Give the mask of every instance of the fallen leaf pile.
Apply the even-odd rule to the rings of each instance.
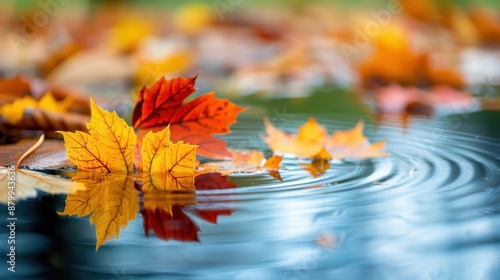
[[[17,76],[10,78],[0,78],[0,127],[8,137],[13,138],[22,136],[23,132],[30,131],[43,131],[51,136],[50,133],[56,130],[80,130],[85,128],[84,124],[88,119],[88,96],[80,91],[50,85],[43,81],[25,76]],[[2,139],[1,143],[12,143],[11,139]]]

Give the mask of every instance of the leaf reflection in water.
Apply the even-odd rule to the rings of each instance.
[[[199,241],[198,237],[199,227],[188,214],[185,207],[190,206],[189,212],[207,222],[216,224],[218,215],[231,215],[235,210],[224,208],[219,208],[208,205],[204,201],[204,206],[210,206],[210,209],[196,208],[197,198],[196,190],[209,190],[235,188],[236,184],[230,181],[227,175],[215,172],[202,174],[195,177],[192,175],[163,173],[143,174],[143,182],[134,181],[133,175],[117,174],[107,174],[79,171],[71,181],[85,185],[85,189],[67,196],[65,210],[58,214],[63,215],[83,217],[90,215],[90,222],[96,225],[96,250],[107,241],[120,238],[120,232],[130,221],[135,219],[137,212],[141,213],[143,219],[144,233],[148,237],[152,231],[157,237],[163,240],[173,239],[180,241]]]
[[[59,213],[61,215],[76,215],[79,217],[90,215],[90,222],[96,225],[96,250],[107,241],[113,238],[119,238],[120,230],[127,225],[130,220],[134,220],[138,209],[138,194],[134,187],[134,182],[131,175],[117,174],[106,174],[91,172],[80,172],[73,178],[73,181],[84,183],[87,189],[68,195],[64,211]]]

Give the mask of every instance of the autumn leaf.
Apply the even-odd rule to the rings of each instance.
[[[61,101],[57,101],[54,97],[51,92],[47,92],[38,100],[37,100],[30,96],[25,96],[21,98],[16,99],[11,103],[4,104],[0,108],[0,114],[11,124],[15,124],[21,121],[24,113],[27,108],[38,108],[49,111],[54,112],[64,112],[68,110],[72,103],[71,97],[68,97]]]
[[[85,184],[85,189],[69,195],[66,199],[66,203],[64,211],[59,213],[61,215],[66,215],[70,216],[75,215],[79,217],[90,215],[90,223],[95,224],[96,228],[96,250],[108,240],[119,237],[121,229],[127,225],[130,220],[134,220],[139,209],[138,202],[138,194],[134,186],[132,175],[110,173],[106,174],[95,172],[80,172],[71,181]]]
[[[151,173],[165,172],[180,173],[193,173],[196,161],[196,146],[184,143],[181,141],[175,144],[170,141],[170,129],[168,125],[165,129],[156,133],[150,132],[146,134],[143,140],[144,143],[142,149],[143,171]]]
[[[230,161],[211,162],[209,163],[200,164],[196,170],[197,178],[204,174],[218,173],[226,175],[237,173],[246,173],[251,174],[263,172],[267,172],[271,176],[276,179],[282,181],[281,176],[279,172],[280,166],[283,156],[278,155],[274,155],[264,161],[264,155],[259,151],[254,150],[248,151],[241,151],[233,150],[232,153],[234,158]]]
[[[326,172],[331,166],[330,162],[327,159],[323,158],[317,158],[319,159],[314,159],[309,163],[301,164],[301,165],[304,169],[304,170],[308,171],[313,178],[316,178],[320,176]]]
[[[267,135],[263,137],[266,142],[273,151],[281,153],[292,153],[299,157],[312,157],[319,153],[323,149],[323,144],[328,134],[325,128],[321,126],[312,118],[308,119],[307,123],[299,128],[299,131],[297,135],[293,135],[283,132],[272,125],[268,118],[264,119]]]
[[[179,141],[183,140],[198,146],[198,154],[214,158],[227,158],[231,156],[227,150],[225,141],[214,141],[211,134],[222,134],[230,132],[229,125],[236,122],[236,115],[245,109],[224,99],[217,99],[213,92],[201,96],[184,104],[185,99],[195,91],[194,85],[197,78],[177,78],[169,80],[162,77],[149,88],[143,87],[133,112],[132,122],[140,137],[150,131],[157,132],[169,125],[173,141]]]
[[[133,166],[133,155],[135,147],[136,139],[133,129],[126,124],[125,121],[119,118],[116,112],[111,113],[102,109],[91,100],[91,120],[87,125],[89,133],[79,132],[60,132],[64,138],[68,158],[77,166],[79,170],[86,170],[98,172],[116,172],[131,173]]]
[[[151,34],[153,30],[151,23],[142,19],[134,18],[125,18],[116,23],[116,24],[112,29],[105,41],[105,45],[111,50],[121,53],[122,52],[130,52],[134,50],[141,42],[143,40]]]
[[[88,113],[89,100],[88,95],[72,88],[70,89],[65,87],[52,85],[44,81],[27,76],[15,76],[8,78],[0,78],[0,106],[5,104],[14,102],[14,100],[27,96],[31,96],[34,100],[40,100],[45,93],[50,92],[55,99],[60,102],[66,99],[71,100],[71,105],[68,109],[68,111],[82,113]]]
[[[169,125],[164,129],[156,133],[149,132],[143,139],[144,143],[142,147],[143,173],[143,190],[194,190],[194,170],[196,162],[196,146],[184,143],[181,141],[175,144],[170,141],[170,134]]]
[[[215,162],[204,163],[199,165],[196,173],[201,174],[213,172],[218,172],[223,174],[240,173],[254,173],[262,171],[277,170],[280,168],[280,164],[282,160],[282,156],[275,155],[264,161],[264,156],[261,152],[254,150],[250,151],[233,151],[233,155],[236,156],[235,160]]]
[[[51,194],[70,194],[75,192],[84,188],[83,184],[76,182],[72,182],[62,178],[59,176],[54,176],[30,170],[18,169],[11,170],[6,167],[0,166],[0,203],[7,204],[9,195],[8,196],[10,182],[15,182],[15,200],[22,200],[30,198],[35,198],[42,191]],[[13,172],[13,174],[9,174],[9,172]],[[14,180],[9,179],[14,177]]]
[[[363,134],[364,123],[361,120],[353,129],[345,131],[336,131],[329,137],[326,129],[318,124],[315,120],[311,118],[304,125],[300,127],[297,135],[288,134],[276,128],[266,118],[265,122],[267,134],[263,138],[269,146],[272,151],[282,153],[288,153],[293,154],[298,157],[309,158],[319,158],[328,159],[333,158],[337,159],[354,158],[367,158],[388,156],[388,154],[382,151],[385,145],[385,140],[372,144],[368,140]]]
[[[161,173],[143,173],[142,184],[142,190],[145,191],[195,191],[194,180],[194,173],[181,173],[163,172]]]
[[[358,69],[363,88],[376,88],[394,83],[405,86],[430,85],[449,85],[458,88],[464,87],[464,80],[461,74],[457,71],[453,65],[445,65],[434,62],[428,53],[418,53],[413,51],[408,34],[410,32],[401,26],[395,24],[389,26],[382,31],[374,39],[374,48],[373,55],[359,65]],[[405,72],[400,70],[405,68]],[[395,57],[399,59],[392,59]]]
[[[23,160],[21,166],[26,166],[32,169],[52,169],[73,166],[66,156],[66,153],[63,141],[59,140],[50,139],[44,141],[42,145],[38,148],[30,155]],[[36,141],[25,139],[14,144],[0,145],[0,166],[14,166],[19,159]]]
[[[246,164],[254,166],[259,167],[261,166],[264,159],[265,158],[263,153],[257,150],[245,151],[235,150],[231,150],[234,165],[239,165]]]

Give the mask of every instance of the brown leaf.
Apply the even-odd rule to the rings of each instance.
[[[44,143],[31,154],[23,160],[21,166],[26,166],[32,169],[50,169],[74,166],[66,156],[66,152],[63,141],[59,140],[53,140],[49,139],[42,142]],[[37,140],[22,140],[14,144],[0,145],[0,166],[11,166],[15,165],[17,161]]]

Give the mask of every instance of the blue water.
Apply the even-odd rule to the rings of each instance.
[[[167,198],[174,207],[174,218],[152,210],[145,214],[144,194],[138,191],[139,210],[136,216],[120,234],[120,238],[111,240],[96,251],[95,227],[89,223],[89,217],[61,217],[55,212],[64,210],[65,196],[44,195],[18,204],[16,277],[35,279],[246,279],[500,279],[500,140],[489,137],[478,128],[468,130],[466,120],[460,124],[444,119],[415,120],[406,132],[399,128],[396,121],[389,121],[375,130],[368,122],[366,130],[371,141],[388,139],[387,149],[391,154],[388,158],[360,161],[334,161],[326,172],[313,178],[303,166],[310,162],[285,156],[281,172],[282,182],[265,173],[231,175],[225,189],[197,190],[195,195],[187,199]],[[241,121],[233,127],[233,134],[225,138],[232,147],[267,149],[255,131],[263,132],[262,121]],[[351,128],[358,120],[346,117],[328,116],[317,120],[331,130]],[[148,223],[158,222],[171,231],[167,241],[157,237],[169,234],[150,228],[146,239],[144,224],[147,215]],[[308,117],[296,115],[283,125],[294,131]],[[2,230],[0,252],[7,252],[6,235]],[[5,262],[0,279],[10,279],[15,274],[7,273]],[[206,216],[219,213],[216,221]],[[3,210],[1,217],[5,222],[6,216]]]

